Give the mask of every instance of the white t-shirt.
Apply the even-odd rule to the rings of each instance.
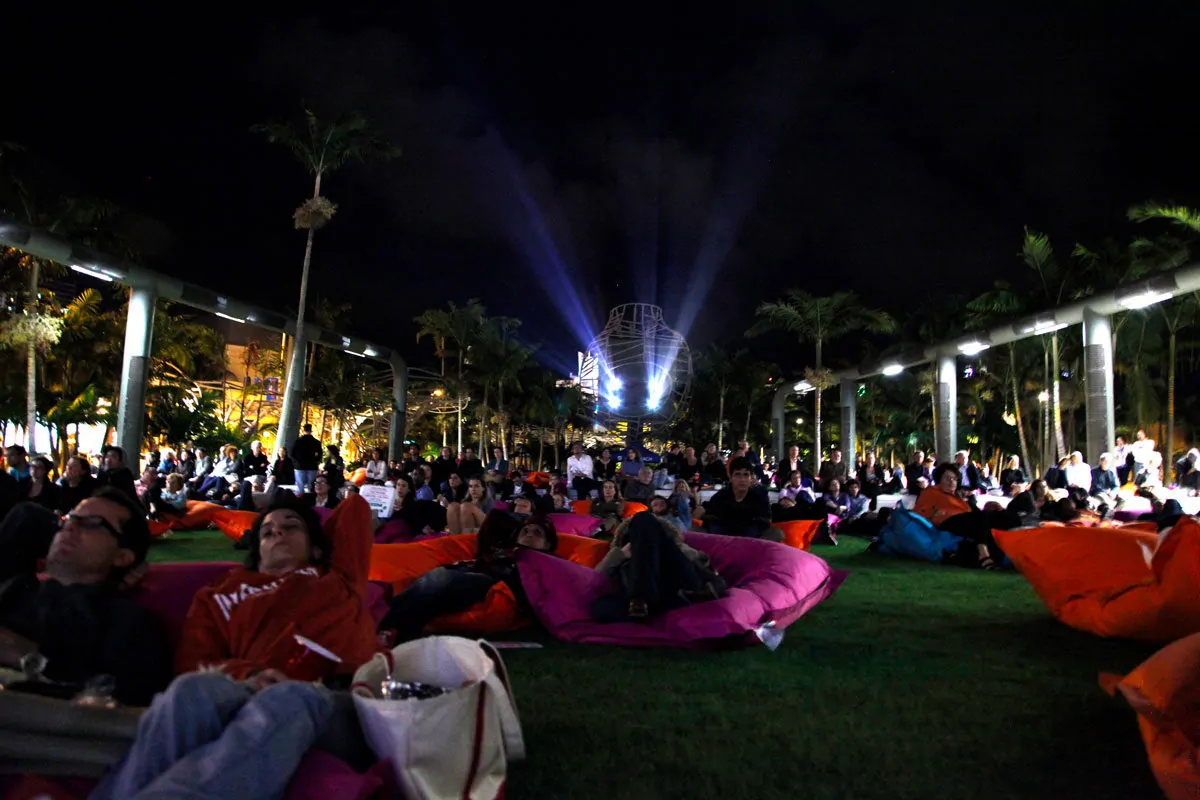
[[[567,477],[568,481],[572,480],[577,476],[582,476],[590,479],[593,475],[593,463],[592,458],[585,453],[579,456],[572,456],[568,458],[567,465]]]

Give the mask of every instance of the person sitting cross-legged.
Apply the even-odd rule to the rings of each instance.
[[[388,632],[394,644],[420,638],[426,626],[438,616],[465,610],[484,600],[493,586],[500,582],[507,582],[519,599],[524,597],[514,556],[520,547],[553,554],[557,546],[557,534],[552,523],[540,514],[525,515],[524,510],[530,508],[522,496],[522,506],[517,514],[495,509],[488,513],[478,532],[476,555],[474,559],[436,568],[426,573],[391,600],[389,610],[378,626],[380,633]]]
[[[313,509],[283,495],[277,505],[258,516],[249,533],[250,546],[245,565],[196,595],[183,628],[176,660],[182,673],[141,718],[132,748],[92,794],[93,800],[140,797],[167,798],[202,797],[279,798],[303,756],[333,720],[339,707],[349,713],[348,695],[341,696],[342,704],[318,680],[347,677],[377,649],[374,627],[366,602],[372,514],[363,498],[349,495],[327,523],[334,536],[327,535]]]
[[[703,520],[706,530],[714,534],[737,536],[747,536],[780,542],[784,541],[783,531],[771,526],[770,503],[766,491],[755,485],[749,460],[743,457],[731,461],[730,485],[722,488],[696,511],[696,516]]]
[[[655,498],[649,511],[641,512],[626,520],[616,529],[610,550],[595,569],[615,579],[619,591],[596,598],[591,607],[592,617],[600,622],[613,622],[634,619],[638,620],[694,602],[719,598],[725,590],[725,581],[709,566],[708,555],[687,545],[680,529],[668,514],[668,506],[663,498]]]

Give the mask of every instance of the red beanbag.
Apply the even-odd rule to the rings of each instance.
[[[1140,730],[1156,780],[1169,800],[1194,800],[1200,796],[1200,633],[1177,641],[1158,652],[1123,679],[1114,675],[1101,675],[1100,683],[1111,695],[1118,690],[1138,713]]]
[[[1057,619],[1075,628],[1102,636],[1169,642],[1200,631],[1200,524],[1185,517],[1163,539],[1142,529],[1114,527],[1047,527],[1008,531],[994,531],[996,540]],[[1154,553],[1152,562],[1147,565],[1146,550]]]

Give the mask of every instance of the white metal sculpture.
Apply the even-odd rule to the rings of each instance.
[[[611,311],[606,325],[588,347],[580,377],[581,387],[595,398],[598,419],[609,422],[625,421],[633,425],[664,425],[684,409],[690,396],[693,360],[685,338],[664,322],[662,308],[648,304],[634,303],[617,306]]]

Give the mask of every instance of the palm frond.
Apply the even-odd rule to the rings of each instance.
[[[1131,207],[1128,211],[1129,219],[1136,222],[1144,222],[1152,220],[1166,220],[1187,228],[1195,232],[1200,232],[1200,210],[1195,209],[1180,205],[1162,204],[1152,201]]]

